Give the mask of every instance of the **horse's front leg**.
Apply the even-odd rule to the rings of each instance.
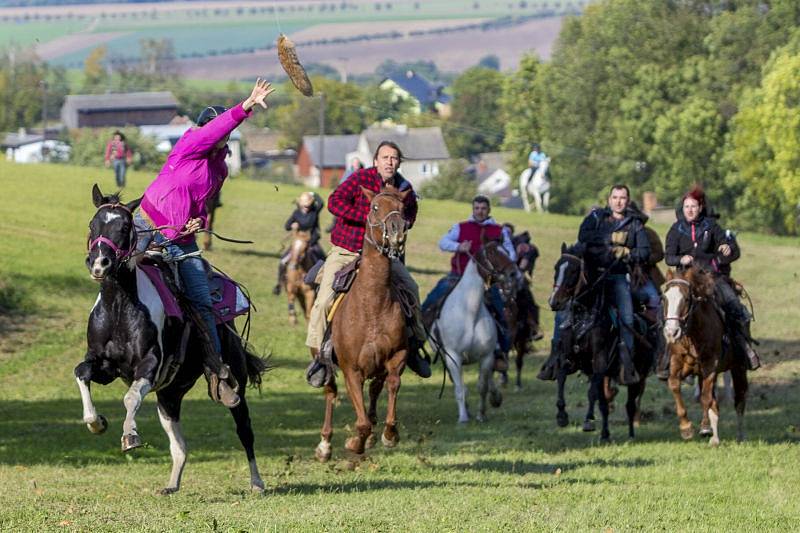
[[[325,402],[325,411],[324,420],[321,432],[321,439],[315,450],[315,455],[319,461],[324,462],[328,461],[332,455],[331,446],[331,442],[333,431],[332,422],[333,410],[338,392],[335,375],[333,376],[328,384],[324,386]]]
[[[563,364],[559,366],[557,373],[557,414],[556,418],[558,427],[566,427],[569,423],[569,417],[566,410],[565,393],[565,385],[568,374],[567,367]]]
[[[466,401],[466,390],[463,379],[463,368],[460,354],[454,355],[445,348],[442,355],[445,359],[447,369],[454,386],[454,393],[457,404],[459,416],[458,423],[467,423],[469,420],[469,414]]]
[[[360,372],[356,372],[349,368],[343,369],[347,391],[356,414],[356,434],[347,440],[345,445],[347,449],[356,454],[360,455],[364,453],[365,445],[367,439],[371,431],[371,424],[367,416],[364,404],[363,391],[363,387],[364,379]]]
[[[397,429],[397,420],[396,416],[397,402],[397,397],[401,384],[400,368],[399,367],[389,368],[389,373],[386,379],[386,383],[388,394],[388,399],[387,412],[384,430],[382,434],[382,442],[385,447],[392,448],[396,446],[399,441],[399,433]],[[405,350],[394,357],[395,361],[399,357],[401,361],[405,361],[406,357]]]
[[[306,322],[308,324],[312,307],[313,307],[315,295],[314,290],[309,287],[310,286],[305,286],[304,294],[305,304],[304,310]]]
[[[502,403],[502,396],[495,383],[493,375],[494,357],[491,352],[481,360],[479,372],[478,387],[480,399],[479,412],[476,419],[480,422],[486,421],[487,397],[488,396],[493,407],[499,407]]]
[[[140,436],[138,435],[135,417],[142,403],[144,397],[152,388],[152,382],[147,378],[139,378],[134,381],[125,395],[123,400],[126,410],[126,417],[123,426],[123,435],[121,441],[122,452],[125,452],[141,446],[142,442]]]
[[[678,358],[671,356],[670,367],[670,371],[668,381],[668,385],[673,395],[676,406],[676,413],[679,419],[679,425],[681,436],[684,440],[688,440],[692,439],[694,434],[691,423],[687,416],[687,411],[682,396],[680,388],[681,380],[679,375],[682,365]]]
[[[177,395],[170,396],[161,391],[157,393],[158,399],[157,411],[161,425],[168,437],[170,445],[170,453],[172,460],[172,468],[169,481],[166,487],[159,492],[162,495],[172,494],[179,490],[183,470],[186,462],[187,450],[180,423],[180,408],[184,391],[180,391]]]
[[[386,375],[373,379],[369,387],[369,397],[370,401],[367,415],[373,428],[377,423],[377,405],[380,394],[382,392],[386,379]],[[376,439],[373,430],[370,434],[364,446],[368,449],[373,447]]]
[[[744,424],[744,418],[746,403],[748,388],[747,370],[740,363],[736,363],[731,369],[731,374],[733,382],[734,396],[734,403],[737,416],[737,441],[741,442],[745,439]]]
[[[717,376],[717,373],[712,369],[704,369],[703,373],[698,380],[698,384],[700,388],[700,395],[699,400],[701,404],[702,416],[699,433],[700,437],[707,437],[713,434],[711,426],[709,411],[712,403]]]
[[[295,292],[296,288],[293,282],[287,281],[286,291],[287,293],[288,306],[287,304],[289,322],[291,326],[295,326],[297,323],[297,315],[295,305],[296,296]]]
[[[91,397],[90,386],[92,375],[92,365],[88,362],[84,361],[75,368],[74,372],[81,396],[83,411],[83,420],[91,432],[95,434],[102,434],[107,430],[108,424],[107,420],[103,415],[98,415],[95,408]]]

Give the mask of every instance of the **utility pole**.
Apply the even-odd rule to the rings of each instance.
[[[323,183],[324,161],[324,146],[325,124],[325,117],[326,101],[324,92],[320,92],[319,121],[319,165],[320,187]]]
[[[48,110],[47,107],[47,81],[43,79],[40,83],[42,87],[42,131],[43,139],[46,139],[47,115]]]

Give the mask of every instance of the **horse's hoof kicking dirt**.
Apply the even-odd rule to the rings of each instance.
[[[98,415],[96,420],[94,422],[86,424],[90,432],[97,435],[102,434],[107,430],[108,426],[108,422],[106,418],[102,415]]]
[[[121,442],[121,448],[123,452],[126,452],[142,446],[142,440],[138,435],[134,434],[128,435],[123,435]]]
[[[158,491],[157,494],[163,496],[167,496],[175,493],[178,492],[178,488],[171,487],[167,487]]]

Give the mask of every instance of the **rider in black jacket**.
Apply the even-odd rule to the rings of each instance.
[[[318,194],[313,192],[303,192],[296,201],[297,207],[286,221],[285,226],[286,231],[296,230],[310,232],[308,253],[313,263],[320,259],[326,258],[324,252],[319,244],[320,236],[319,215],[324,206],[324,202]],[[286,266],[289,259],[289,250],[286,250],[279,264],[277,284],[273,289],[273,294],[279,295],[286,271]]]
[[[715,285],[715,298],[725,313],[726,323],[731,340],[746,355],[751,370],[757,369],[760,365],[759,357],[751,345],[752,339],[750,335],[750,314],[738,297],[729,278],[731,263],[740,257],[740,250],[735,238],[730,237],[717,223],[718,215],[714,214],[707,204],[704,192],[699,187],[695,187],[684,196],[681,203],[676,210],[676,221],[668,232],[665,248],[665,263],[682,270],[695,265],[714,274],[717,281]],[[663,373],[663,367],[669,363],[661,361],[659,365],[659,373]]]

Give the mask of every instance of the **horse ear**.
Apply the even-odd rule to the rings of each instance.
[[[366,187],[361,186],[362,193],[366,196],[369,202],[373,202],[372,201],[375,196],[375,193],[369,189],[365,188]]]
[[[139,197],[139,198],[132,201],[126,204],[127,209],[131,211],[132,212],[137,208],[138,208],[140,203],[141,203],[143,197]]]
[[[673,269],[668,269],[666,275],[666,280],[669,281],[675,278],[674,270]]]
[[[567,252],[567,247],[565,242],[562,242],[561,251],[562,255],[563,254]]]
[[[92,197],[94,205],[99,208],[104,203],[104,196],[100,190],[99,186],[96,184],[94,184],[92,190]]]
[[[406,198],[412,191],[411,189],[407,189],[403,191],[398,191],[398,195],[403,202]]]

